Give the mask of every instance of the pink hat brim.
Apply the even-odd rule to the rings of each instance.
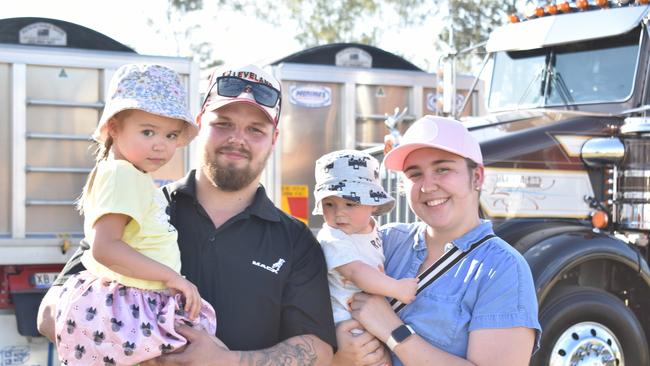
[[[464,154],[448,147],[430,143],[405,143],[407,144],[400,145],[387,153],[384,158],[383,163],[386,168],[395,171],[403,171],[404,167],[404,162],[409,154],[416,150],[424,148],[433,148],[449,152],[459,156],[465,158]],[[474,161],[479,165],[483,165],[483,161]],[[469,157],[467,157],[471,160],[476,160]]]

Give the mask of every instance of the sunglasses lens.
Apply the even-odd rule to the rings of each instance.
[[[276,89],[264,84],[246,81],[237,77],[220,77],[217,81],[217,91],[219,95],[227,97],[236,97],[242,94],[248,86],[252,92],[253,96],[257,103],[272,108],[276,105],[279,98],[279,93]]]
[[[227,97],[236,97],[240,95],[243,91],[246,85],[245,81],[241,79],[232,77],[219,77],[217,83],[217,90],[219,95]]]
[[[254,96],[257,102],[263,105],[270,107],[274,107],[278,99],[278,95],[277,91],[265,85],[258,84],[253,88]]]

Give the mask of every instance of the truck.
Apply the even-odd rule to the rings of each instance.
[[[96,125],[105,101],[109,81],[117,68],[126,63],[156,63],[165,65],[178,72],[188,92],[188,102],[193,112],[197,113],[199,104],[199,67],[188,58],[139,55],[131,48],[89,28],[56,19],[26,17],[0,19],[0,366],[57,364],[53,345],[40,336],[36,328],[36,315],[41,298],[82,238],[82,218],[74,208],[74,203],[94,162],[90,137]],[[154,178],[159,185],[182,177],[189,168],[192,146],[179,151],[167,165],[155,173]]]
[[[530,363],[535,366],[650,366],[648,335],[650,331],[650,239],[650,57],[650,8],[647,1],[579,1],[533,7],[527,17],[494,29],[486,43],[487,56],[477,90],[461,77],[460,95],[469,95],[471,114],[464,105],[462,120],[480,143],[485,165],[485,181],[480,194],[481,216],[493,222],[496,233],[523,254],[531,269],[539,304],[539,319],[543,330],[540,346]],[[322,153],[341,148],[365,149],[382,160],[384,135],[400,135],[413,120],[425,114],[441,114],[441,110],[428,103],[445,83],[433,74],[424,74],[408,65],[386,65],[382,52],[357,45],[329,45],[292,55],[271,65],[284,86],[280,142],[281,148],[268,168],[274,180],[266,182],[290,213],[302,218],[316,232],[323,220],[310,214],[313,204],[313,161]],[[387,191],[397,198],[395,210],[379,219],[380,223],[417,220],[399,190],[399,175],[383,170],[382,178]],[[399,116],[405,119],[390,131],[383,123]],[[395,107],[409,112],[392,115]]]
[[[473,135],[479,140],[485,161],[485,182],[480,195],[480,208],[484,217],[494,221],[495,232],[523,254],[531,268],[539,303],[539,319],[542,327],[541,348],[534,356],[532,365],[572,366],[585,365],[650,365],[648,338],[650,327],[650,270],[649,266],[650,200],[650,30],[648,26],[650,11],[647,1],[577,1],[573,3],[554,3],[533,8],[526,19],[511,18],[514,22],[494,29],[485,46],[488,52],[486,97],[488,114],[464,120]]]

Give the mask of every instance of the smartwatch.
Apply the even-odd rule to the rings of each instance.
[[[410,325],[402,324],[391,332],[391,334],[386,343],[389,349],[394,352],[395,347],[407,339],[407,338],[412,335],[416,333]]]

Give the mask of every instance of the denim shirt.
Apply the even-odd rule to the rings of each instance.
[[[536,330],[535,351],[539,346],[541,329],[538,319],[538,305],[533,281],[529,266],[522,255],[499,237],[494,237],[483,243],[418,295],[414,301],[403,308],[399,315],[405,323],[411,325],[417,334],[437,348],[466,359],[469,333],[474,330],[488,328],[528,327]],[[379,230],[384,244],[385,264],[385,273],[394,278],[416,277],[419,268],[428,255],[425,240],[426,224],[420,222],[408,224],[387,224]],[[485,236],[493,233],[491,221],[482,221],[479,225],[451,243],[464,251]],[[393,353],[393,366],[403,365]]]

